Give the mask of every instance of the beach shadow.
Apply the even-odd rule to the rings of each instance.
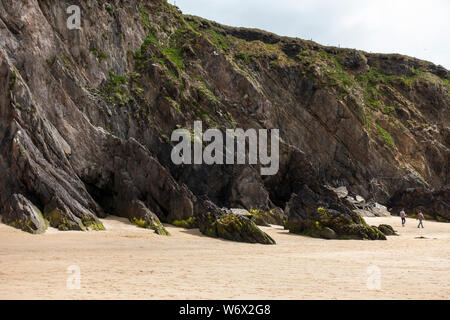
[[[241,242],[229,240],[221,238],[211,237],[205,235],[201,233],[199,229],[181,229],[180,232],[194,236],[199,237],[210,240],[216,240],[222,242],[231,243],[229,244],[236,243],[252,245],[261,245],[263,244],[255,243]]]
[[[199,229],[191,229],[179,228],[181,233],[183,233],[195,236],[202,237],[208,237],[201,233]]]
[[[233,241],[220,238],[210,237],[205,235],[201,233],[199,229],[185,229],[179,228],[182,229],[180,232],[183,233],[198,237],[200,237],[206,239],[213,239],[225,242],[235,242]]]
[[[129,221],[129,219],[122,217],[110,215],[109,214],[106,218],[102,218],[99,220],[113,221],[118,222],[129,225],[136,225]]]
[[[304,235],[292,233],[288,231],[290,230],[279,229],[275,231],[277,232],[275,233],[282,235],[286,235],[300,237],[306,237],[310,238],[309,237]]]

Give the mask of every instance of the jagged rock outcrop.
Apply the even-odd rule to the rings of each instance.
[[[247,216],[240,214],[236,214],[232,212],[218,208],[215,204],[208,200],[204,199],[204,201],[201,201],[196,209],[199,229],[205,235],[212,237],[217,237],[235,241],[266,244],[275,244],[276,242],[268,235],[259,229],[255,223]]]
[[[286,224],[287,229],[291,232],[305,235],[313,237],[318,237],[328,239],[355,239],[386,240],[385,235],[376,227],[372,227],[367,225],[363,218],[348,209],[347,205],[333,192],[326,189],[320,196],[307,187],[303,187],[298,194],[293,194],[287,206],[286,210],[288,217]]]
[[[128,202],[119,209],[120,214],[129,217],[129,220],[134,223],[143,228],[151,229],[155,231],[155,233],[162,235],[169,235],[169,233],[164,227],[161,223],[157,215],[148,209],[146,205],[141,201],[137,201],[135,200],[131,202]]]
[[[334,188],[329,186],[327,186],[329,189],[334,191],[339,198],[345,198],[345,200],[351,203],[356,209],[352,211],[363,217],[379,217],[390,216],[390,212],[388,211],[387,207],[380,204],[376,202],[368,202],[362,197],[358,195],[354,196],[349,194],[347,189],[345,186],[343,187]]]
[[[238,209],[232,208],[231,211],[233,214],[245,216],[246,217],[253,221],[256,225],[261,226],[279,225],[282,226],[285,224],[286,217],[284,211],[280,208],[276,207],[267,211],[259,209],[250,209],[250,211],[243,209]]]
[[[438,191],[428,190],[421,188],[416,188],[408,189],[405,191],[396,193],[391,199],[389,204],[393,209],[393,210],[397,215],[404,208],[409,214],[416,215],[421,211],[430,216],[434,217],[439,221],[446,222],[450,222],[450,186],[448,186]]]
[[[378,226],[378,229],[386,236],[396,236],[398,235],[396,231],[394,230],[392,226],[384,224],[382,224]]]
[[[5,208],[1,217],[2,222],[20,229],[27,232],[39,234],[44,232],[47,228],[47,223],[38,208],[34,206],[31,202],[22,195],[18,194],[15,194],[11,196]]]
[[[434,217],[448,217],[448,204],[444,187],[450,182],[450,104],[448,71],[431,63],[399,55],[378,55],[354,50],[326,47],[307,41],[279,36],[258,30],[228,27],[196,17],[186,16],[163,0],[81,1],[1,0],[0,6],[0,213],[3,222],[31,232],[44,232],[46,221],[60,230],[104,229],[99,219],[111,214],[125,217],[139,225],[165,234],[162,222],[200,228],[203,233],[239,241],[274,243],[247,217],[233,215],[219,207],[244,209],[276,214],[277,223],[287,215],[287,228],[307,234],[312,221],[322,223],[320,236],[328,238],[383,238],[376,229],[368,226],[354,214],[355,205],[331,194],[326,185],[347,187],[349,193],[384,205],[390,202],[394,209],[408,188],[422,189],[425,195],[437,189],[432,201],[412,202]],[[275,176],[261,176],[259,165],[174,165],[170,159],[172,131],[177,128],[191,129],[195,120],[202,120],[204,128],[280,129],[280,169]],[[81,29],[68,30],[66,10],[71,4],[81,7]],[[323,208],[330,216],[319,216],[318,208]]]

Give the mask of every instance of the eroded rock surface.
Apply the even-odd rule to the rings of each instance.
[[[311,190],[307,186],[297,194],[293,194],[289,202],[286,210],[288,217],[286,225],[290,232],[314,237],[329,239],[349,239],[386,240],[385,235],[376,227],[369,226],[362,217],[351,211],[334,192],[328,192],[324,193],[319,197]]]
[[[449,75],[446,69],[427,62],[399,55],[378,55],[355,50],[327,47],[308,41],[283,37],[259,30],[227,27],[196,17],[182,15],[178,9],[161,0],[137,1],[47,1],[3,0],[0,5],[0,212],[3,222],[33,233],[43,232],[47,221],[54,227],[64,230],[104,229],[99,219],[111,214],[125,217],[138,224],[164,234],[163,222],[186,227],[199,227],[203,233],[238,241],[274,243],[252,220],[218,208],[242,208],[271,214],[259,224],[282,223],[292,231],[328,238],[383,238],[377,230],[368,226],[353,211],[357,206],[332,194],[326,186],[345,187],[342,194],[362,195],[368,202],[397,207],[419,206],[426,214],[448,220],[448,198],[445,187],[450,182],[450,120]],[[259,166],[241,165],[174,165],[170,159],[172,130],[179,128],[191,130],[195,120],[202,120],[204,128],[280,129],[280,170],[275,176],[261,176]],[[66,9],[70,4],[81,7],[81,30],[68,30]],[[410,197],[409,188],[420,191],[417,197]],[[321,230],[312,230],[318,220]]]

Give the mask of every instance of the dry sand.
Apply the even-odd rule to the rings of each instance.
[[[166,226],[172,237],[159,236],[150,231],[138,228],[123,219],[111,217],[102,221],[108,230],[101,232],[61,232],[51,229],[42,235],[31,235],[0,223],[0,299],[450,299],[450,224],[425,221],[425,229],[417,229],[417,221],[409,219],[406,227],[402,228],[399,218],[367,218],[368,224],[390,223],[400,232],[400,237],[389,237],[388,241],[330,241],[293,235],[278,227],[264,228],[278,243],[274,246],[238,243],[205,237],[196,230],[187,230]],[[67,268],[72,265],[79,265],[81,273],[81,289],[68,291],[66,283],[68,277]],[[372,266],[379,267],[381,289],[369,290],[367,286],[368,270]],[[415,239],[422,236],[427,239]]]

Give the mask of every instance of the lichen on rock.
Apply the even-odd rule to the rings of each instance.
[[[267,234],[260,229],[258,227],[249,217],[224,211],[208,200],[203,200],[199,207],[198,218],[199,228],[202,233],[208,236],[241,242],[268,244],[275,244],[276,242]]]
[[[104,226],[98,218],[92,214],[87,211],[80,209],[80,217],[75,214],[60,198],[53,198],[44,208],[44,214],[45,219],[49,221],[49,225],[62,231],[70,231],[68,230],[80,231],[97,230],[95,231],[105,230]]]
[[[190,218],[182,220],[174,220],[171,224],[177,227],[188,229],[193,229],[198,228],[198,225],[196,217],[190,217]]]
[[[257,209],[250,209],[249,212],[249,217],[255,224],[260,226],[279,225],[283,226],[283,220],[286,218],[283,211],[279,208],[275,208],[267,210]]]
[[[398,234],[391,225],[382,224],[378,226],[378,230],[379,230],[386,236],[398,236]]]
[[[170,234],[164,227],[160,222],[150,218],[150,219],[145,220],[141,218],[142,219],[136,219],[138,218],[134,217],[130,219],[130,221],[138,226],[138,227],[146,229],[150,229],[154,230],[156,234],[163,235],[170,235]]]
[[[139,227],[142,228],[154,230],[154,232],[160,235],[164,235],[168,236],[170,234],[165,228],[159,219],[157,215],[147,208],[147,207],[142,201],[134,200],[129,203],[125,206],[122,206],[120,212],[122,216],[128,217],[128,219]]]
[[[385,235],[376,227],[372,227],[367,224],[364,219],[347,208],[335,194],[325,191],[320,198],[308,188],[304,187],[299,194],[293,194],[288,205],[287,214],[288,212],[287,228],[290,232],[305,235],[312,237],[330,239],[349,239],[372,240],[386,240]],[[318,207],[319,202],[323,204]],[[323,202],[326,198],[327,202]],[[330,209],[332,207],[337,209]]]
[[[40,210],[21,194],[13,194],[9,201],[9,206],[7,206],[6,210],[1,217],[3,223],[33,234],[37,234],[44,233],[48,226],[48,221],[45,220]]]

